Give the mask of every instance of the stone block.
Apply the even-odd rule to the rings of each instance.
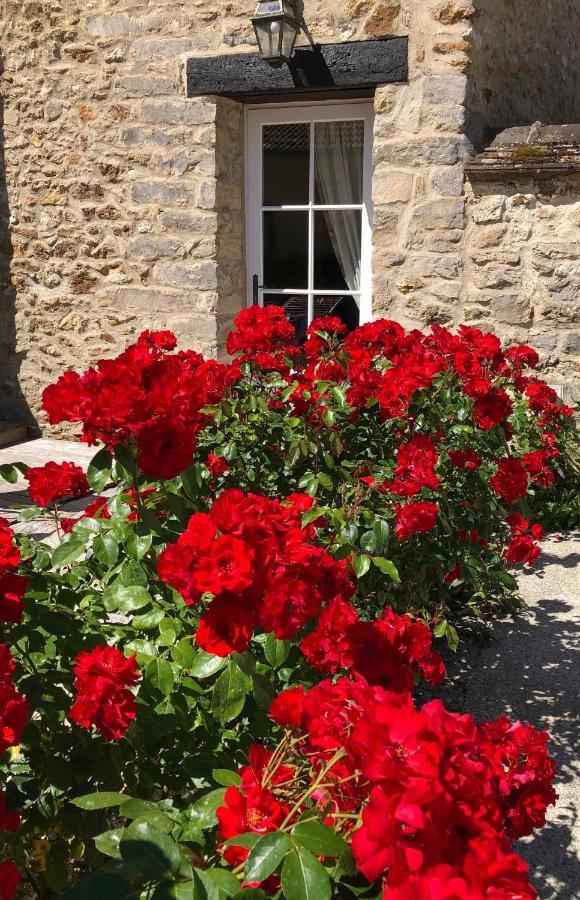
[[[192,210],[185,211],[180,209],[164,211],[161,216],[161,222],[164,228],[174,231],[187,231],[193,234],[198,233],[209,235],[216,232],[217,226],[217,215],[211,213]]]
[[[511,293],[495,295],[491,300],[491,309],[493,318],[501,323],[524,326],[530,325],[531,319],[531,308],[529,302],[519,294]]]
[[[175,124],[194,125],[209,124],[215,121],[216,111],[216,104],[202,99],[163,99],[159,100],[147,100],[143,102],[141,109],[141,117],[144,121],[156,124]]]
[[[129,242],[127,250],[127,253],[130,258],[146,261],[155,260],[166,257],[175,257],[183,254],[183,248],[181,242],[175,239],[155,236],[141,236]]]
[[[186,38],[165,38],[139,39],[134,42],[131,49],[134,56],[139,60],[144,62],[148,62],[155,59],[177,58],[182,55],[190,52],[194,52],[200,48],[200,41],[198,37],[188,37]]]
[[[474,242],[475,248],[484,249],[491,247],[495,247],[501,243],[507,232],[507,226],[503,224],[496,224],[477,233]]]
[[[146,287],[137,287],[130,286],[119,288],[115,296],[116,306],[121,309],[126,309],[149,313],[162,313],[186,311],[192,309],[192,297],[190,293],[183,294],[173,291],[167,291]]]
[[[473,208],[472,216],[474,221],[479,224],[485,224],[499,222],[502,220],[506,207],[506,202],[504,196],[499,195],[488,198],[477,203]]]
[[[132,147],[137,147],[143,145],[170,146],[175,146],[184,143],[185,137],[185,133],[183,129],[178,130],[161,128],[157,129],[144,127],[132,126],[121,131],[121,141],[125,146]]]
[[[210,291],[217,291],[217,262],[210,260],[187,265],[174,263],[157,263],[153,270],[153,278],[161,284],[166,284],[182,288]]]
[[[158,181],[152,182],[145,181],[143,182],[137,182],[132,185],[131,198],[134,202],[141,203],[153,203],[173,205],[181,205],[192,201],[191,193],[183,187],[173,182]]]
[[[515,266],[519,264],[521,259],[521,255],[519,251],[515,250],[504,250],[494,249],[492,250],[472,250],[469,254],[476,264],[481,266],[494,263],[498,265],[502,265]]]
[[[382,2],[377,4],[373,10],[369,18],[365,21],[364,26],[365,34],[371,37],[383,37],[393,33],[393,29],[400,10],[400,3],[396,0],[389,0],[389,2]]]
[[[175,93],[176,89],[175,79],[161,76],[143,75],[128,75],[120,78],[119,83],[119,88],[127,95],[132,96],[155,95]]]
[[[434,192],[443,196],[458,197],[462,195],[464,184],[464,177],[463,168],[460,164],[453,166],[446,166],[440,167],[433,171],[431,175],[431,184]]]
[[[565,351],[571,353],[575,355],[580,355],[580,332],[570,332],[565,338],[563,346]]]
[[[471,274],[472,279],[475,285],[483,289],[499,289],[518,285],[521,281],[521,275],[519,269],[508,268],[497,265],[489,265],[481,268],[474,269]]]
[[[434,17],[443,24],[452,25],[475,16],[476,10],[474,6],[467,2],[455,2],[444,2],[437,5],[433,10]]]
[[[188,170],[190,157],[188,150],[183,148],[167,152],[159,152],[154,154],[151,159],[152,167],[160,174],[171,176],[182,176]]]
[[[459,74],[457,75],[440,75],[426,76],[423,80],[424,100],[430,104],[464,105],[466,100],[468,83],[467,76]]]
[[[388,140],[375,142],[374,153],[375,163],[386,162],[396,165],[407,165],[415,167],[422,167],[426,164],[445,165],[454,165],[470,154],[466,137],[443,137],[437,138],[425,137],[408,140]]]
[[[553,330],[545,329],[530,332],[529,340],[531,345],[538,350],[551,351],[555,349],[557,342],[557,334]]]
[[[463,226],[464,218],[464,201],[459,199],[444,199],[442,200],[434,200],[423,203],[417,206],[414,211],[414,218],[422,227],[431,230],[443,228],[444,229],[459,229]]]
[[[376,174],[373,180],[373,194],[374,202],[378,204],[383,203],[405,202],[411,198],[413,191],[414,177],[411,173],[396,170],[385,173]]]
[[[422,257],[414,259],[411,266],[412,273],[424,278],[434,278],[453,279],[459,277],[461,270],[461,260],[456,256],[446,256],[440,257],[433,255]]]

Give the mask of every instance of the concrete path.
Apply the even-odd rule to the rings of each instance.
[[[551,749],[558,762],[558,806],[550,812],[548,825],[531,839],[520,844],[520,851],[530,863],[533,882],[543,900],[580,900],[580,533],[561,540],[551,537],[542,544],[543,552],[536,568],[518,575],[521,592],[529,609],[515,621],[500,622],[494,626],[491,646],[480,649],[463,643],[457,655],[450,654],[447,660],[450,679],[436,694],[442,697],[451,709],[472,714],[479,720],[490,719],[506,714],[513,720],[525,720],[552,735]],[[86,468],[96,450],[77,443],[42,439],[0,451],[0,464],[18,461],[40,466],[50,460],[73,461]],[[15,486],[0,480],[0,515],[13,521],[17,513],[12,505],[28,502],[24,482],[20,480]],[[51,531],[50,521],[37,520],[22,528],[40,534]],[[69,503],[66,511],[84,509],[88,499]]]

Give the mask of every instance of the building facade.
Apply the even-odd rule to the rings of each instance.
[[[580,121],[580,7],[576,0],[343,0],[304,0],[301,44],[317,63],[317,90],[258,61],[258,85],[243,86],[249,53],[256,54],[251,0],[2,0],[0,172],[0,416],[43,428],[40,391],[66,368],[83,368],[122,349],[142,328],[172,328],[182,344],[219,357],[236,312],[250,302],[283,304],[302,329],[317,312],[334,311],[351,323],[385,315],[413,328],[464,322],[494,330],[507,340],[530,342],[541,351],[544,374],[570,400],[580,397],[580,138],[577,129],[552,130],[539,127]]]

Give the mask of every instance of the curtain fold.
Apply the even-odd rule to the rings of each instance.
[[[360,204],[362,200],[364,143],[364,123],[357,121],[321,122],[316,124],[315,163],[315,176],[321,204],[326,205]],[[360,287],[361,243],[361,215],[359,211],[336,210],[325,210],[324,213],[333,246],[345,281],[350,291],[358,291]]]

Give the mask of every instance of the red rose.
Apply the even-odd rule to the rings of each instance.
[[[506,359],[509,360],[516,369],[521,369],[525,367],[534,368],[539,364],[539,354],[532,348],[525,345],[517,345],[509,348],[505,354]]]
[[[218,656],[225,657],[235,653],[242,653],[248,648],[256,623],[256,610],[251,604],[245,603],[234,595],[223,594],[211,602],[201,619],[197,630],[196,639],[199,646],[208,653]]]
[[[20,563],[21,555],[19,548],[14,544],[14,533],[6,519],[0,517],[0,576],[6,572],[16,567]]]
[[[268,715],[279,725],[288,729],[299,729],[302,727],[304,714],[304,701],[305,691],[304,687],[300,686],[282,692],[271,704]]]
[[[10,747],[18,744],[24,727],[29,718],[29,706],[27,701],[11,683],[0,683],[0,756]]]
[[[0,896],[1,900],[14,900],[18,886],[20,882],[21,878],[15,863],[11,861],[0,863]]]
[[[117,648],[104,645],[99,645],[90,652],[82,652],[77,655],[74,671],[76,678],[74,686],[78,696],[70,711],[69,718],[88,730],[94,725],[106,740],[119,740],[125,733],[131,721],[135,718],[137,708],[134,695],[128,688],[136,685],[140,675],[135,656],[125,657]]]
[[[491,478],[490,483],[494,491],[506,502],[511,503],[526,496],[528,488],[528,476],[520,459],[512,458],[502,458],[499,462],[496,475]]]
[[[28,491],[31,498],[36,504],[42,507],[47,507],[52,503],[70,498],[82,496],[89,494],[91,490],[83,470],[73,462],[64,462],[60,464],[49,462],[45,466],[33,468],[29,466],[26,477],[29,483]]]
[[[518,535],[512,539],[507,549],[504,554],[504,557],[507,561],[515,563],[526,563],[533,566],[540,555],[540,549],[531,536],[527,535]]]
[[[424,488],[431,490],[437,490],[441,480],[435,473],[435,467],[440,458],[430,438],[426,435],[415,435],[405,444],[400,445],[397,452],[397,462],[394,472],[394,481],[389,485],[383,485],[393,494],[410,497],[416,495]]]
[[[474,416],[476,422],[480,429],[488,430],[505,421],[511,413],[513,409],[513,404],[503,387],[498,389],[491,389],[484,395],[477,398],[474,405]]]
[[[24,604],[23,599],[28,589],[28,578],[14,574],[7,574],[0,577],[0,621],[15,623],[20,623],[24,609]]]
[[[138,444],[139,450],[137,460],[139,467],[148,477],[165,480],[173,479],[192,464],[193,458],[197,443],[197,430],[190,425],[171,418],[161,418],[143,427],[138,438]]]
[[[0,643],[0,683],[11,683],[12,681],[15,670],[15,664],[10,649],[5,645]]]
[[[470,471],[475,471],[479,466],[481,462],[481,458],[477,452],[470,448],[465,451],[461,450],[453,450],[449,451],[449,457],[452,464],[458,468]]]
[[[397,507],[395,515],[395,532],[398,539],[402,541],[408,539],[417,533],[426,533],[432,531],[436,526],[439,508],[438,504],[430,502],[416,502],[414,503],[408,503]]]
[[[208,469],[211,475],[215,478],[221,477],[229,471],[229,466],[225,458],[216,456],[214,453],[210,453],[206,463]]]

